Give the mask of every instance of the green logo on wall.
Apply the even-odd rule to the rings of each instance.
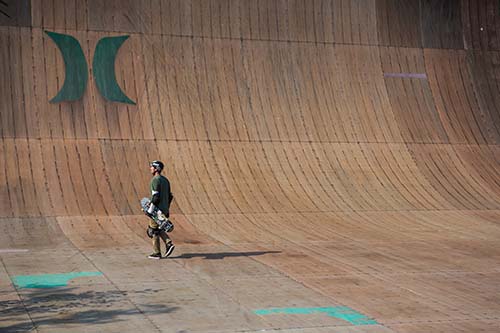
[[[86,59],[80,44],[73,36],[48,31],[44,31],[56,44],[61,52],[64,61],[66,74],[64,83],[62,87],[55,97],[49,101],[53,103],[78,100],[82,97],[86,87],[88,79],[88,69]],[[99,40],[96,46],[93,61],[93,75],[98,89],[103,97],[110,101],[126,103],[135,105],[136,103],[126,96],[117,83],[114,67],[115,60],[118,50],[129,36],[120,36],[116,37],[105,37]]]

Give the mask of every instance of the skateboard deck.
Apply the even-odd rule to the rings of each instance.
[[[173,231],[174,227],[173,223],[165,216],[161,210],[156,207],[154,209],[152,213],[149,213],[149,208],[152,203],[151,202],[149,198],[143,197],[140,202],[142,211],[157,224],[159,229],[166,231],[164,232],[169,232]]]

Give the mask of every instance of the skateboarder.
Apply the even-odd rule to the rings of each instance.
[[[151,203],[150,208],[151,212],[154,210],[155,206],[161,210],[167,219],[169,216],[169,207],[173,197],[171,191],[169,180],[160,173],[163,171],[164,165],[161,161],[156,160],[150,163],[150,171],[153,176],[150,183],[151,197]],[[159,228],[157,223],[152,218],[148,226],[153,229],[153,253],[147,257],[155,260],[161,258],[160,238],[164,241],[166,249],[165,257],[171,255],[175,247],[172,241],[164,230]]]

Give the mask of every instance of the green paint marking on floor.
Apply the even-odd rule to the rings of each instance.
[[[24,275],[14,276],[12,280],[18,288],[53,288],[67,286],[69,281],[75,278],[82,277],[100,276],[103,273],[99,272],[70,272],[72,273],[50,274],[28,275]]]
[[[356,326],[361,325],[376,325],[379,323],[372,319],[371,319],[360,313],[348,307],[342,306],[336,307],[325,307],[303,308],[276,308],[255,310],[254,312],[258,315],[285,314],[299,314],[301,315],[306,314],[321,313],[325,313],[330,316],[344,320]]]

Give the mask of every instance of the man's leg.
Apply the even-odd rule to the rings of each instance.
[[[152,240],[153,244],[153,254],[161,254],[160,241],[160,237],[157,233],[156,235],[154,235]]]
[[[158,258],[157,259],[161,258],[160,238],[160,235],[157,233],[155,233],[152,238],[153,249],[153,253],[148,257],[154,259]],[[150,227],[157,230],[158,226],[152,219],[149,224]]]
[[[162,230],[159,235],[164,242],[166,246],[167,245],[168,247],[168,244],[172,243],[172,240],[171,240],[166,232]]]
[[[175,247],[173,244],[172,240],[170,239],[168,235],[165,231],[161,231],[160,235],[159,235],[165,243],[166,250],[165,257],[168,257],[173,251]],[[159,244],[159,241],[158,242]]]

